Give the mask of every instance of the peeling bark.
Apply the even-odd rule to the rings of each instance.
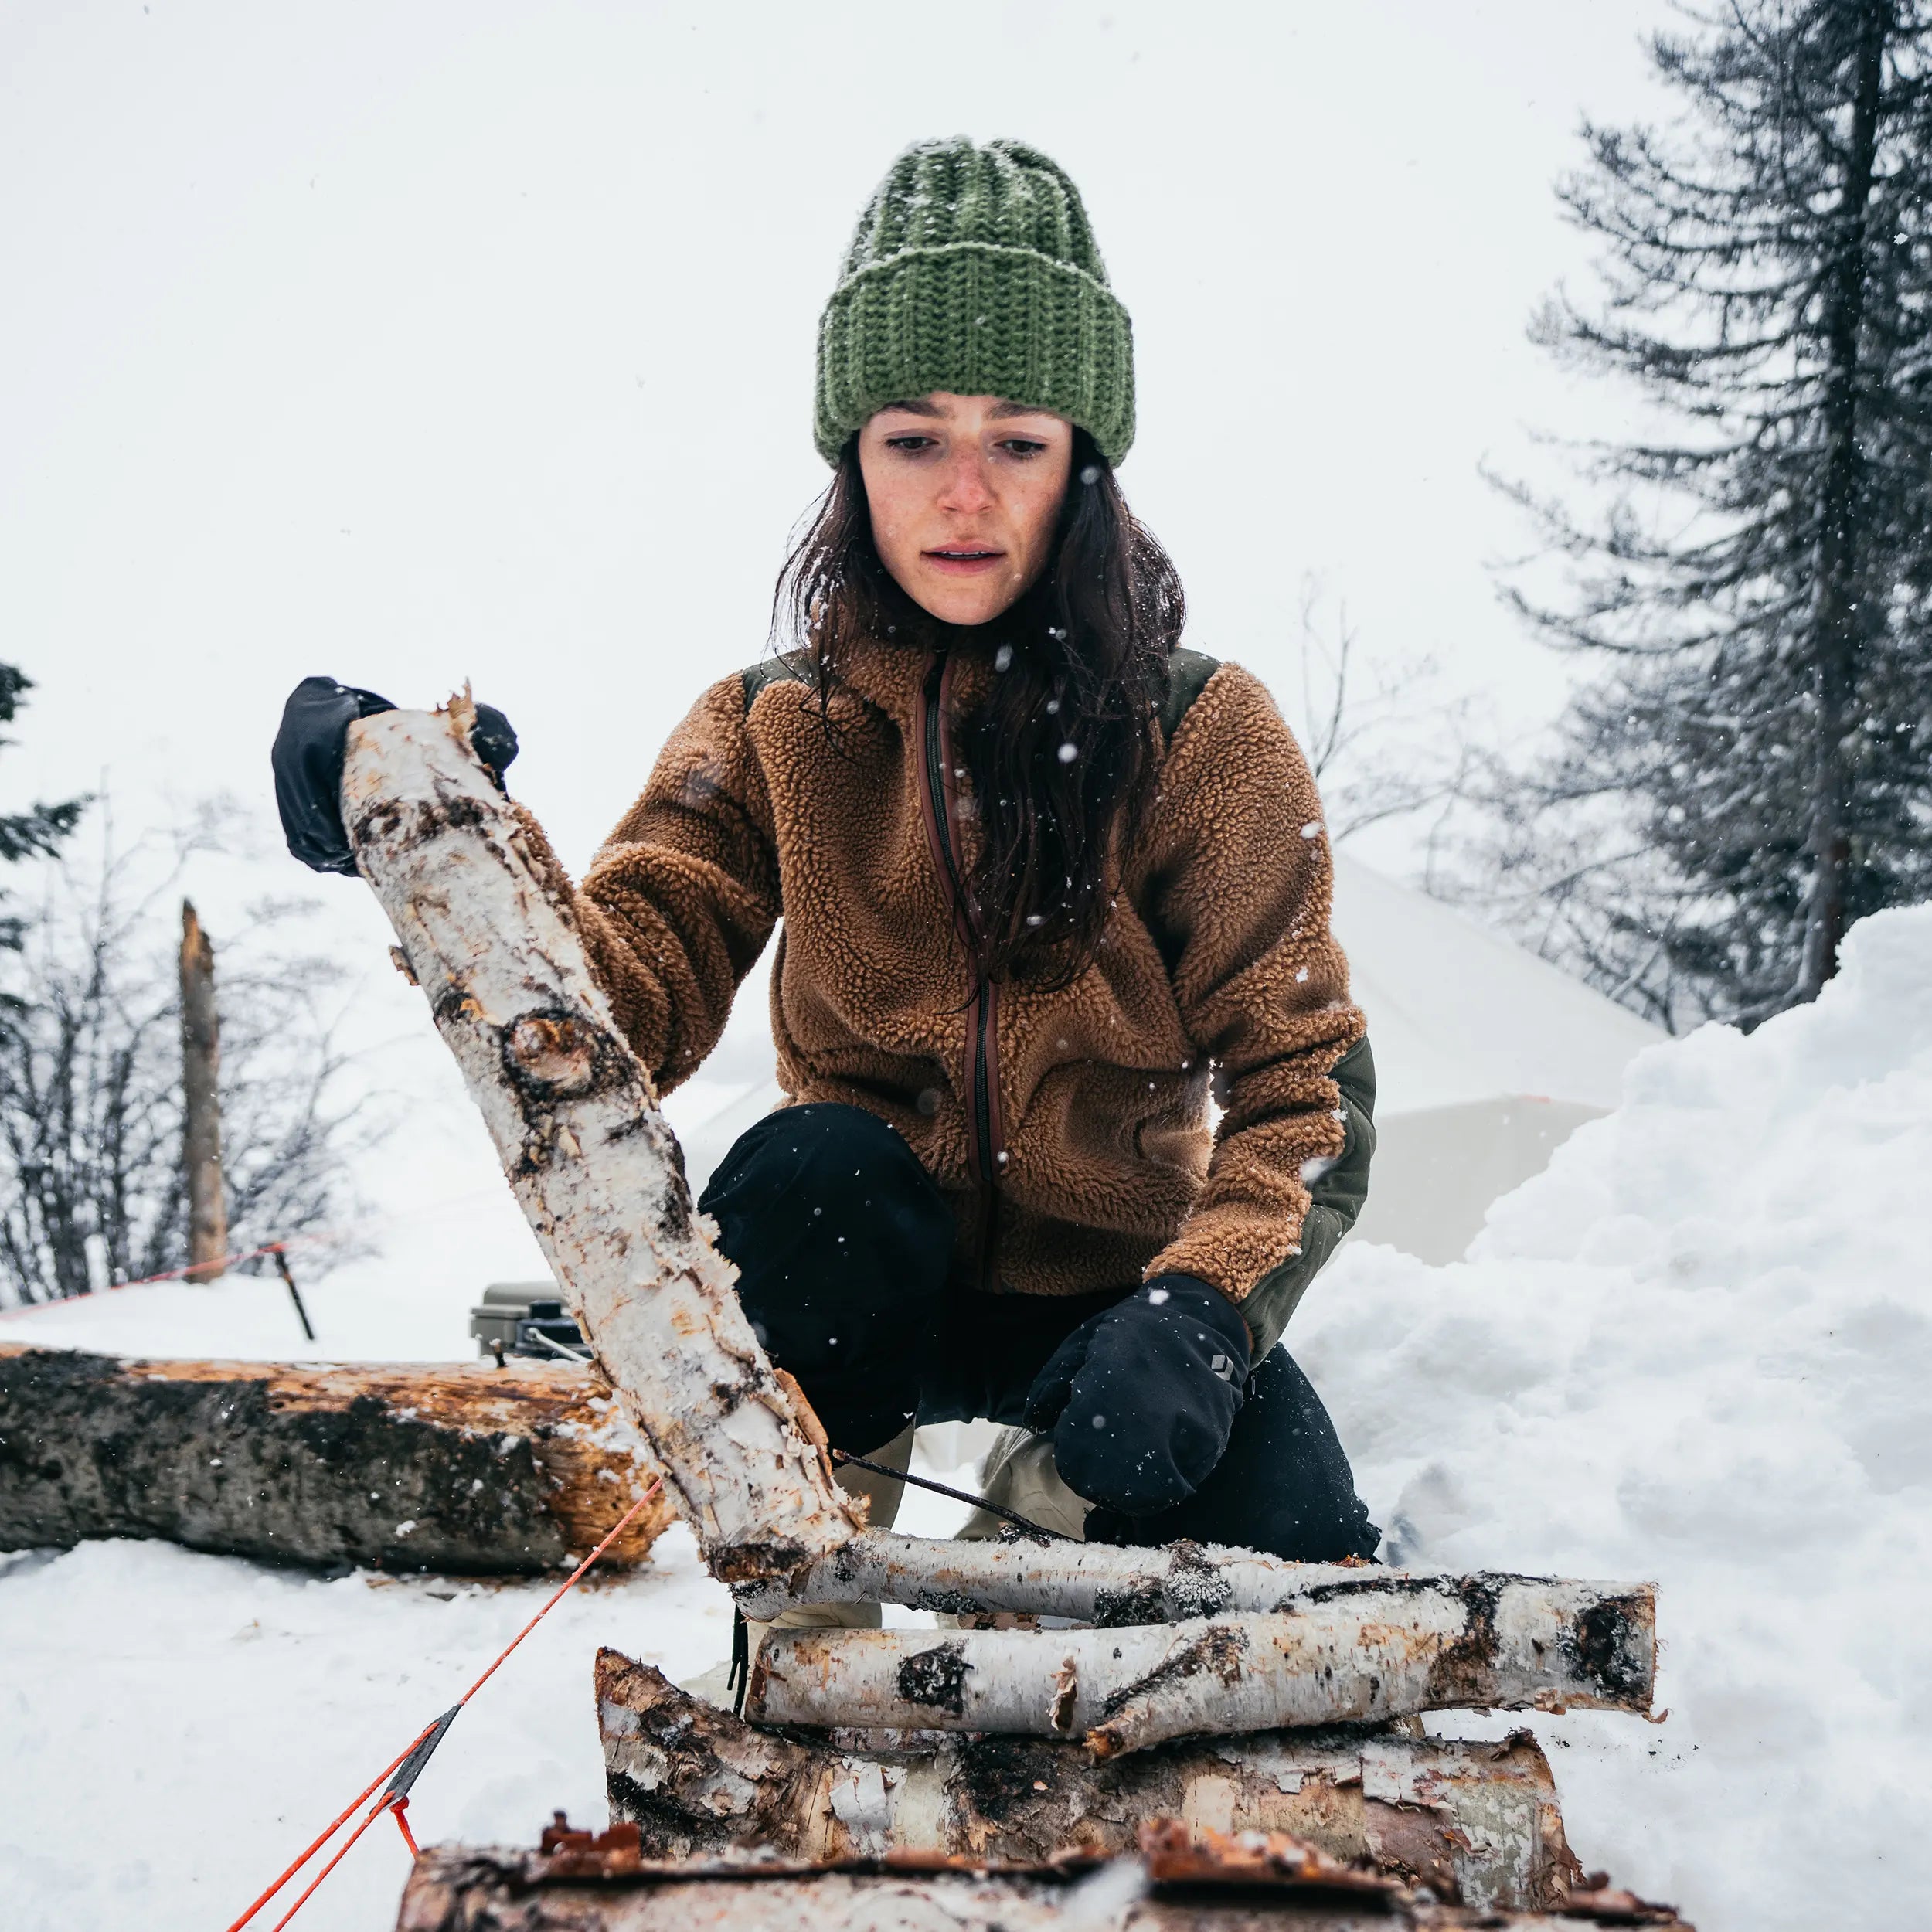
[[[758,1853],[814,1862],[917,1852],[1006,1863],[1043,1863],[1077,1852],[1104,1857],[1133,1851],[1141,1826],[1165,1818],[1220,1832],[1284,1832],[1344,1862],[1361,1861],[1454,1903],[1522,1908],[1560,1903],[1581,1873],[1567,1847],[1547,1760],[1527,1731],[1498,1744],[1452,1742],[1364,1727],[1257,1735],[1231,1744],[1172,1745],[1098,1762],[1075,1745],[1009,1738],[922,1740],[930,1748],[852,1752],[761,1732],[673,1687],[658,1672],[607,1649],[598,1655],[596,1681],[611,1817],[638,1825],[645,1855],[681,1859]]]
[[[753,1663],[744,1711],[754,1723],[885,1730],[926,1729],[1083,1738],[1103,1757],[1182,1736],[1388,1719],[1445,1708],[1649,1709],[1655,1648],[1648,1592],[1625,1587],[1492,1576],[1430,1577],[1360,1570],[1346,1587],[1315,1590],[1283,1612],[1055,1633],[965,1630],[939,1641],[926,1631],[774,1630]]]
[[[1502,1932],[1577,1932],[1580,1924],[1681,1926],[1672,1910],[1609,1889],[1571,1894],[1557,1913],[1447,1905],[1374,1873],[1342,1864],[1284,1834],[1226,1835],[1175,1821],[1142,1828],[1137,1856],[1053,1865],[986,1869],[913,1853],[811,1867],[776,1859],[666,1864],[645,1860],[623,1825],[597,1837],[569,1830],[560,1814],[537,1851],[433,1846],[418,1857],[402,1900],[396,1932],[1260,1932],[1260,1927],[1304,1928],[1304,1932],[1404,1932],[1404,1928],[1489,1927]]]
[[[778,1580],[838,1547],[859,1526],[835,1485],[803,1402],[774,1375],[738,1304],[731,1270],[693,1210],[679,1150],[645,1070],[630,1050],[590,969],[570,902],[468,746],[471,707],[464,697],[440,713],[392,711],[352,726],[342,792],[344,818],[361,868],[395,927],[403,957],[485,1117],[512,1185],[602,1367],[660,1463],[713,1573],[730,1583]]]
[[[546,1876],[540,1855],[432,1846],[417,1860],[404,1893],[396,1932],[1260,1932],[1260,1927],[1297,1928],[1297,1932],[1406,1932],[1406,1928],[1481,1927],[1511,1932],[1579,1932],[1577,1918],[1425,1908],[1419,1913],[1371,1900],[1335,1900],[1315,1889],[1259,1899],[1234,1892],[1206,1899],[1189,1891],[1148,1897],[1137,1868],[1125,1863],[1078,1879],[1052,1875],[885,1870],[606,1879]]]
[[[583,1556],[609,1531],[657,1471],[601,1380],[570,1365],[276,1365],[247,1362],[122,1361],[97,1355],[0,1345],[0,1549],[70,1547],[83,1539],[114,1536],[165,1538],[198,1549],[308,1565],[488,1575],[539,1574]],[[618,1565],[641,1562],[672,1515],[662,1500],[646,1509],[604,1559]]]

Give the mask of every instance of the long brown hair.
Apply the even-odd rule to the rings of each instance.
[[[1117,885],[1117,859],[1141,829],[1156,750],[1156,713],[1185,614],[1182,588],[1172,563],[1153,535],[1132,515],[1113,473],[1085,431],[1075,430],[1072,473],[1049,563],[1037,583],[1001,617],[971,628],[943,624],[917,607],[892,578],[876,552],[855,436],[844,447],[832,481],[781,573],[774,600],[774,645],[808,659],[826,725],[843,658],[864,641],[986,652],[999,672],[988,701],[957,730],[982,837],[966,889],[981,974],[1064,984],[1092,958]]]

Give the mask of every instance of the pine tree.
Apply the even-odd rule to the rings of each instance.
[[[77,799],[53,806],[37,804],[26,812],[0,815],[0,862],[12,863],[29,857],[49,855],[77,825],[87,801]],[[32,688],[32,680],[15,667],[0,662],[0,726],[13,721],[24,693]],[[17,948],[21,939],[21,923],[17,918],[0,915],[0,946]]]
[[[1563,598],[1505,593],[1543,633],[1603,662],[1563,719],[1554,755],[1503,787],[1502,875],[1534,886],[1546,947],[1669,1024],[1713,1012],[1750,1022],[1815,995],[1833,973],[1847,925],[1872,910],[1925,897],[1932,883],[1932,14],[1923,0],[1740,0],[1651,44],[1655,69],[1688,110],[1671,128],[1584,127],[1588,165],[1558,189],[1571,220],[1602,243],[1603,299],[1592,311],[1557,298],[1533,332],[1566,361],[1641,385],[1659,433],[1595,449],[1584,469],[1615,501],[1594,524],[1515,489],[1575,573]]]

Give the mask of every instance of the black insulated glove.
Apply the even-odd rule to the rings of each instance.
[[[270,757],[277,803],[289,850],[311,869],[353,875],[357,869],[341,818],[340,793],[349,723],[396,708],[379,694],[342,685],[331,677],[314,676],[304,679],[289,696]],[[501,710],[479,703],[470,742],[502,791],[504,772],[518,753],[517,735]]]
[[[1250,1368],[1250,1339],[1237,1307],[1214,1287],[1183,1274],[1158,1276],[1127,1299],[1083,1323],[1063,1341],[1033,1382],[1023,1419],[1028,1430],[1053,1436],[1054,1463],[1066,1483],[1103,1511],[1136,1518],[1175,1506],[1192,1494],[1219,1464],[1243,1400]]]

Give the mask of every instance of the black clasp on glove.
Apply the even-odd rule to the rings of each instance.
[[[342,685],[330,677],[313,676],[304,679],[290,695],[271,752],[277,801],[290,852],[311,869],[353,875],[357,867],[341,818],[340,797],[349,726],[352,721],[396,709],[390,701],[372,692]],[[503,713],[493,706],[478,704],[470,742],[501,792],[505,790],[504,773],[519,751],[517,736]]]
[[[1250,1369],[1250,1344],[1245,1322],[1237,1307],[1216,1288],[1183,1274],[1157,1277],[1128,1298],[1084,1322],[1062,1342],[1032,1385],[1023,1420],[1029,1430],[1052,1434],[1055,1464],[1064,1481],[1097,1506],[1089,1519],[1090,1534],[1104,1512],[1135,1518],[1173,1507],[1192,1495],[1219,1462],[1243,1398]]]

